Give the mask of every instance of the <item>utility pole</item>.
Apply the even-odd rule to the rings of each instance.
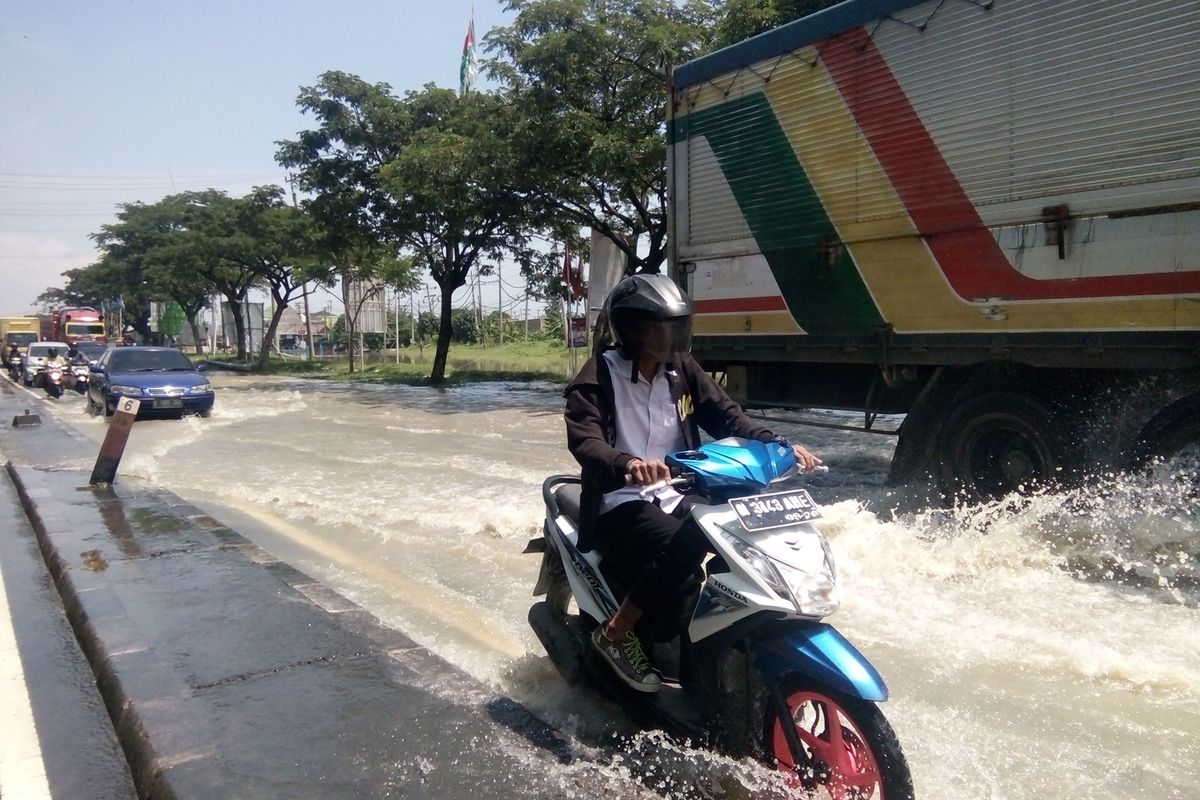
[[[479,326],[481,344],[486,348],[486,333],[482,302],[482,272],[483,266],[481,263],[478,268],[476,285],[477,307]]]
[[[503,347],[504,341],[504,313],[503,290],[501,266],[498,262],[497,267],[498,289],[498,310],[499,346]]]
[[[310,318],[309,299],[307,285],[307,281],[302,284],[302,288],[307,350],[306,349],[307,360],[311,361],[314,357],[314,349]],[[298,211],[299,209],[295,186],[295,176],[289,173],[288,180],[291,190],[291,195],[293,208]]]

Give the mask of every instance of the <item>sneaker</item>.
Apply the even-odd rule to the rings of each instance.
[[[604,624],[597,626],[591,637],[593,647],[599,652],[615,671],[618,677],[635,690],[651,693],[659,691],[661,687],[661,679],[651,665],[637,636],[630,630],[623,641],[613,641],[604,634]]]

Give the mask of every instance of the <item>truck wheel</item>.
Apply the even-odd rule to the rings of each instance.
[[[1177,460],[1186,460],[1188,468],[1200,471],[1200,398],[1191,398],[1175,404],[1159,414],[1143,428],[1138,437],[1138,445],[1133,455],[1132,466],[1139,468],[1158,460],[1169,463]]]
[[[1063,451],[1054,431],[1054,415],[1041,401],[1032,395],[1013,391],[992,391],[969,398],[954,409],[942,427],[938,447],[939,468],[943,486],[950,496],[976,501],[999,497],[1015,492],[1025,493],[1054,481],[1064,462]]]

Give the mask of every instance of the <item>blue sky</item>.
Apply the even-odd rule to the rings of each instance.
[[[119,202],[153,202],[170,193],[214,187],[239,196],[258,184],[283,184],[285,174],[274,162],[275,144],[312,125],[294,106],[299,87],[314,84],[322,71],[339,70],[391,85],[397,93],[430,83],[457,88],[462,44],[472,7],[470,0],[351,0],[342,4],[302,0],[92,0],[6,0],[0,22],[0,256],[0,316],[34,313],[33,300],[48,287],[63,285],[62,271],[91,264],[96,255],[88,235],[112,219]],[[506,20],[501,0],[478,0],[473,4],[477,39]]]

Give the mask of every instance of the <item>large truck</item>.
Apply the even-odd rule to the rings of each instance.
[[[1190,2],[1013,0],[850,0],[674,69],[667,117],[670,269],[696,300],[694,351],[705,366],[724,375],[731,394],[750,406],[831,407],[863,412],[866,428],[881,414],[904,414],[890,475],[896,483],[932,477],[945,496],[987,497],[1165,459],[1200,458],[1200,6]]]
[[[90,341],[101,342],[107,341],[106,331],[103,316],[93,307],[66,307],[52,310],[49,314],[41,314],[41,335],[44,340],[65,342],[69,343]]]
[[[0,318],[0,341],[3,347],[0,359],[6,368],[9,364],[8,354],[13,344],[17,346],[19,353],[23,356],[27,349],[29,344],[38,340],[39,332],[39,319],[34,316],[25,316],[23,317],[6,317]]]

